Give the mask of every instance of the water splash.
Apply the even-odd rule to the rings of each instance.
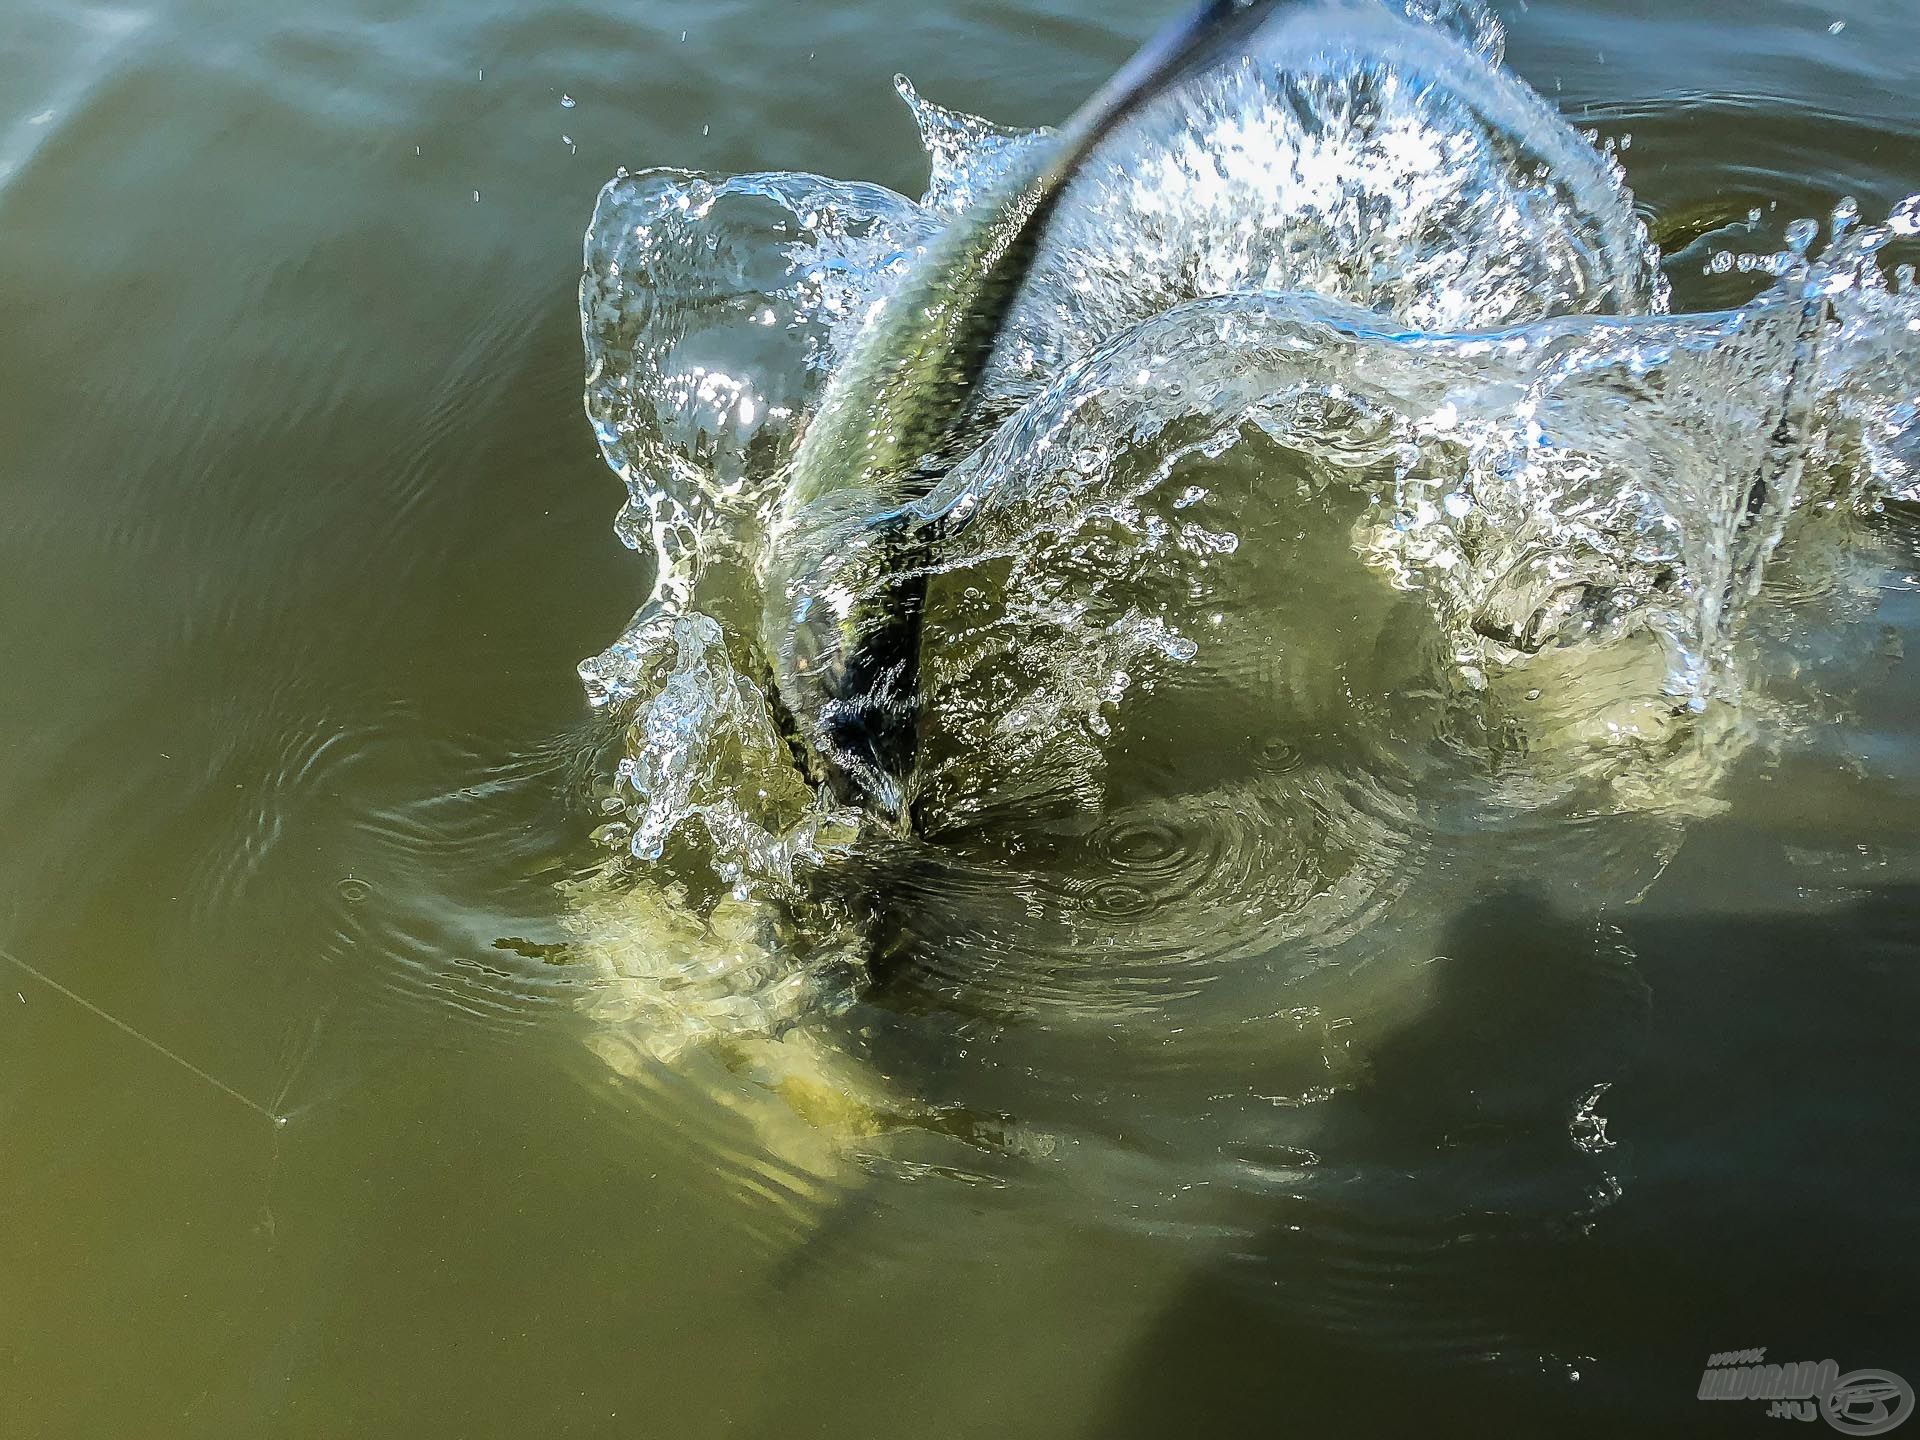
[[[1076,188],[985,384],[1004,412],[1068,362],[1123,330],[1186,300],[1227,291],[1291,287],[1378,306],[1408,324],[1492,325],[1563,311],[1642,313],[1663,303],[1657,267],[1614,165],[1582,142],[1519,83],[1487,66],[1499,30],[1477,6],[1414,7],[1475,42],[1478,53],[1368,7],[1270,28],[1253,59],[1174,95],[1117,141]],[[879,188],[793,174],[712,179],[669,170],[619,177],[603,191],[589,235],[581,304],[589,354],[588,407],[603,449],[630,489],[617,529],[625,543],[656,556],[655,592],[621,642],[581,668],[594,701],[623,708],[652,693],[681,616],[698,609],[731,634],[748,633],[759,517],[828,371],[871,304],[900,275],[938,224],[1034,137],[928,105],[903,85],[933,162],[930,189],[919,205]],[[758,771],[732,788],[742,822],[768,837],[725,863],[786,874],[808,843],[780,846],[793,819],[759,805]],[[661,828],[711,809],[687,793],[670,808],[637,794],[636,853],[655,854]],[[1408,186],[1444,159],[1468,181]],[[634,775],[659,769],[638,754]]]
[[[1095,156],[1075,185],[1000,349],[1000,388],[1018,391],[1127,328],[1193,299],[1240,292],[1300,292],[1353,303],[1423,332],[1485,329],[1568,313],[1642,314],[1665,308],[1665,285],[1616,163],[1578,137],[1529,88],[1429,29],[1398,21],[1376,4],[1290,11],[1262,31],[1247,59],[1162,100],[1121,142]],[[1001,150],[989,145],[977,163],[995,167]]]
[[[765,514],[823,383],[854,331],[946,218],[1038,137],[936,106],[899,81],[931,160],[923,199],[810,175],[621,174],[603,190],[587,240],[582,311],[595,435],[630,491],[617,532],[658,565],[652,594],[618,644],[581,667],[591,697],[629,725],[608,837],[641,867],[580,905],[621,1001],[602,1019],[660,1064],[684,1054],[686,1036],[786,1037],[907,954],[904,986],[959,1015],[1047,1014],[1052,1033],[1178,1012],[1211,1044],[1302,976],[1418,948],[1488,875],[1584,898],[1628,898],[1658,873],[1685,818],[1713,808],[1715,780],[1751,732],[1737,640],[1782,538],[1809,512],[1920,499],[1920,306],[1909,274],[1883,275],[1880,252],[1920,230],[1920,199],[1870,227],[1843,206],[1817,254],[1810,222],[1780,251],[1709,259],[1754,274],[1759,294],[1737,309],[1679,316],[1616,159],[1577,134],[1499,64],[1501,31],[1479,5],[1416,0],[1403,10],[1353,2],[1290,16],[1263,32],[1250,58],[1173,94],[1099,152],[1072,190],[992,365],[974,451],[911,514],[929,541],[924,760],[913,782],[921,840],[881,847],[798,776],[757,650]],[[874,516],[823,517],[793,569],[816,595],[884,586],[855,542]],[[725,965],[707,966],[715,916],[771,903],[789,929],[727,928]],[[1337,1045],[1305,1024],[1322,1078]]]

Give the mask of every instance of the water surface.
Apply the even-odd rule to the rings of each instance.
[[[1567,863],[1556,890],[1475,883],[1416,937],[1420,980],[1240,1008],[1273,1038],[1228,1052],[1103,1040],[1088,998],[1136,1016],[1158,972],[1091,987],[1004,954],[988,982],[945,945],[849,1022],[847,1048],[913,1096],[998,1120],[1003,1130],[868,1145],[855,1182],[806,1187],[807,1165],[721,1103],[697,1065],[636,1087],[592,1048],[563,890],[606,856],[593,834],[619,740],[586,707],[574,665],[618,635],[650,578],[611,533],[622,495],[580,410],[579,232],[618,165],[808,171],[921,192],[924,154],[888,80],[1010,125],[1057,121],[1132,51],[1159,8],[1118,4],[779,5],[324,7],[281,16],[249,5],[9,6],[0,79],[0,435],[10,522],[0,533],[0,944],[13,957],[0,998],[0,1430],[26,1435],[1035,1434],[1234,1433],[1306,1425],[1334,1432],[1746,1433],[1762,1408],[1694,1399],[1706,1356],[1740,1346],[1915,1375],[1910,1044],[1920,899],[1914,675],[1903,659],[1920,614],[1920,544],[1909,509],[1834,518],[1794,576],[1824,577],[1765,649],[1799,709],[1735,759],[1644,878]],[[1682,310],[1744,301],[1754,278],[1701,271],[1753,207],[1777,230],[1850,194],[1872,220],[1920,186],[1919,40],[1900,0],[1672,6],[1568,1],[1507,8],[1507,63],[1570,120],[1613,138]],[[1150,829],[1117,836],[1116,861],[1165,886]],[[105,1021],[24,966],[106,1011],[176,1059]],[[961,909],[990,940],[1021,919]]]

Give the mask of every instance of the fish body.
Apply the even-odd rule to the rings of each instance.
[[[977,389],[1063,193],[1100,141],[1168,88],[1235,53],[1283,0],[1207,0],[1157,35],[1058,131],[951,222],[861,328],[806,431],[770,527],[763,639],[774,662],[774,703],[784,713],[802,767],[846,804],[857,805],[903,831],[911,827],[908,781],[919,744],[918,673],[930,534],[908,508],[950,467],[974,417]],[[825,541],[862,551],[858,587],[813,595],[803,584]]]

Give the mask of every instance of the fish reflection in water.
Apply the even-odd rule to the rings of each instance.
[[[1740,310],[1678,316],[1620,170],[1499,64],[1499,28],[1475,6],[1355,4],[1288,7],[1233,60],[1185,82],[1088,154],[970,386],[963,438],[918,495],[792,494],[791,470],[870,313],[1048,141],[910,99],[934,167],[924,201],[809,175],[623,175],[600,196],[582,288],[590,415],[630,494],[619,532],[659,562],[654,593],[617,645],[581,667],[591,696],[628,725],[603,834],[620,856],[572,897],[599,1050],[658,1094],[696,1073],[749,1123],[713,1145],[749,1189],[804,1201],[874,1166],[1002,1180],[1023,1157],[1049,1155],[1131,1224],[1160,1212],[1165,1163],[1226,1196],[1308,1192],[1368,1151],[1335,1121],[1418,1046],[1475,972],[1455,951],[1493,903],[1515,927],[1563,937],[1504,988],[1559,975],[1582,1002],[1535,1016],[1569,1068],[1488,1126],[1551,1151],[1562,1217],[1606,1193],[1596,1091],[1623,1062],[1599,1017],[1634,1013],[1632,961],[1596,914],[1632,901],[1668,862],[1687,821],[1713,811],[1726,767],[1796,701],[1792,683],[1772,689],[1753,620],[1783,590],[1845,603],[1806,534],[1914,485],[1913,291],[1885,280],[1875,256],[1920,210],[1903,205],[1883,228],[1838,213],[1818,257],[1807,229],[1749,266],[1770,288]],[[915,761],[890,809],[911,811],[915,834],[882,833],[841,788],[809,786],[792,763],[793,731],[818,748],[841,696],[762,631],[769,566],[789,611],[884,616],[908,588],[925,637],[914,663]],[[1412,1105],[1399,1122],[1444,1136],[1457,1118]]]

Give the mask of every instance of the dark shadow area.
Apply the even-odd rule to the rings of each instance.
[[[1771,1361],[1835,1358],[1841,1371],[1878,1365],[1911,1377],[1920,1370],[1920,1326],[1910,1302],[1920,1276],[1911,1097],[1920,1092],[1920,1058],[1909,1033],[1920,1004],[1920,886],[1879,888],[1832,912],[1775,916],[1617,917],[1618,929],[1510,896],[1483,901],[1453,926],[1433,1009],[1374,1055],[1369,1085],[1337,1102],[1326,1159],[1355,1167],[1355,1183],[1316,1201],[1285,1200],[1251,1242],[1199,1272],[1139,1340],[1092,1435],[1198,1434],[1677,1436],[1767,1433],[1766,1402],[1700,1402],[1695,1392],[1711,1352],[1764,1346]],[[1604,1137],[1580,1113],[1598,1083],[1612,1082],[1589,1108],[1605,1119]]]

